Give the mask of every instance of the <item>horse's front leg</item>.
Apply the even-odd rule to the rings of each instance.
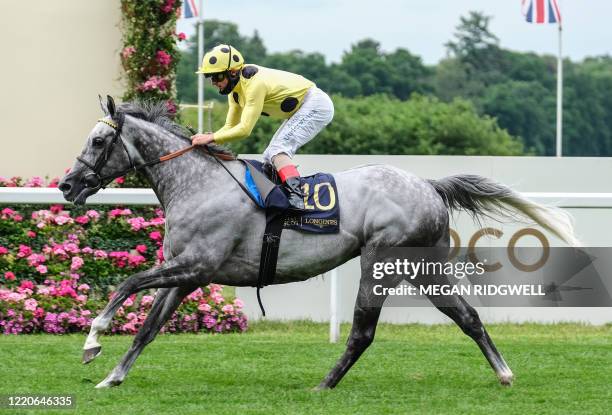
[[[138,273],[125,280],[117,289],[114,296],[99,316],[92,321],[91,329],[84,346],[83,363],[88,363],[101,353],[101,346],[98,340],[99,335],[109,327],[113,316],[130,295],[148,288],[158,288],[201,285],[207,285],[208,281],[203,280],[204,273],[198,263],[192,259],[186,260],[179,256],[165,262],[162,266]]]
[[[146,345],[153,341],[156,336],[161,329],[180,305],[183,299],[197,288],[197,286],[186,286],[160,289],[157,294],[151,309],[143,325],[135,337],[132,347],[128,351],[119,363],[107,377],[95,387],[98,388],[116,386],[122,383],[131,367]]]

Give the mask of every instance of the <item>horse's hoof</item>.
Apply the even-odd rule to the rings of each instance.
[[[97,346],[89,349],[84,350],[82,359],[82,363],[84,364],[88,364],[98,356],[101,354],[101,346]]]
[[[509,387],[512,386],[513,381],[514,377],[512,374],[506,374],[499,376],[500,385]]]
[[[119,386],[122,382],[121,380],[113,379],[106,379],[95,386],[96,389],[108,388],[116,386]]]
[[[319,384],[319,385],[313,388],[312,389],[313,392],[319,392],[332,389],[328,386],[324,384]]]

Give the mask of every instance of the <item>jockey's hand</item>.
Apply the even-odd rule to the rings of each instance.
[[[203,145],[212,143],[214,140],[214,134],[212,133],[206,133],[204,134],[196,134],[192,136],[191,137],[193,146],[194,145]]]

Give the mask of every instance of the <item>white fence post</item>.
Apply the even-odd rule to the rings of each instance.
[[[340,323],[338,314],[339,312],[339,301],[338,278],[338,271],[335,267],[330,273],[330,329],[330,343],[337,343],[339,338],[340,332]]]

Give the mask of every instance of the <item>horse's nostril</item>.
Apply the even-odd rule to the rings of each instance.
[[[65,192],[69,191],[71,189],[71,185],[68,183],[66,182],[62,182],[64,183],[60,183],[58,187],[60,191]]]

